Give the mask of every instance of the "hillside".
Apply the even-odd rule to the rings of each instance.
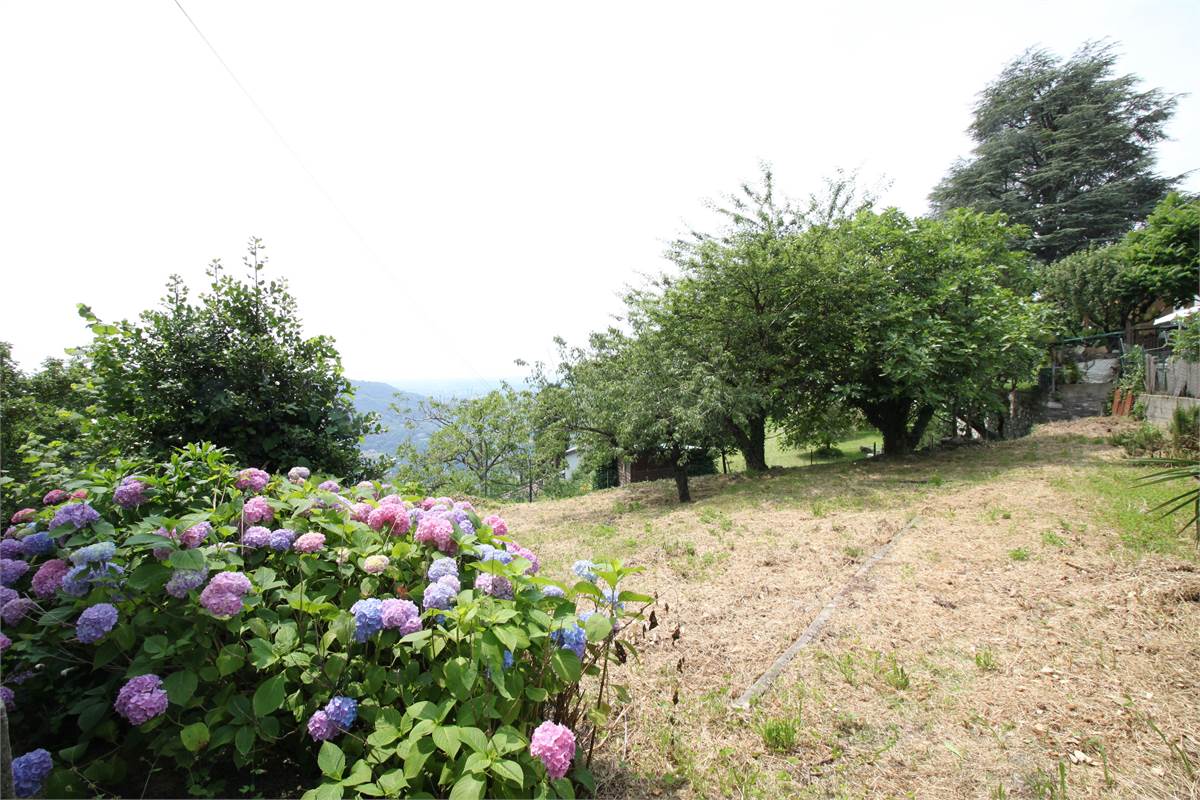
[[[355,391],[354,404],[360,412],[374,412],[379,414],[386,429],[383,433],[367,436],[360,447],[363,452],[393,454],[401,443],[411,440],[422,451],[434,429],[431,425],[420,426],[411,431],[405,427],[405,415],[397,413],[390,407],[394,403],[403,408],[407,404],[415,410],[418,404],[426,396],[400,390],[389,384],[369,381],[351,381]]]
[[[1123,422],[1100,418],[1042,426],[1025,439],[896,460],[873,460],[695,479],[693,504],[679,506],[668,480],[501,509],[512,536],[541,556],[541,576],[562,580],[576,559],[611,556],[645,569],[627,588],[657,596],[657,624],[629,633],[640,655],[614,674],[631,696],[612,710],[615,726],[596,745],[597,797],[922,797],[1198,797],[1197,763],[1200,759],[1200,680],[1194,667],[1200,644],[1200,577],[1195,540],[1147,510],[1181,488],[1130,486],[1138,473],[1104,437]],[[730,705],[833,603],[827,622],[746,711]]]

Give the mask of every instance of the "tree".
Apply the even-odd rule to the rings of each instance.
[[[1030,230],[1025,247],[1045,264],[1092,245],[1116,241],[1142,219],[1179,180],[1154,174],[1154,145],[1165,137],[1164,127],[1174,112],[1179,97],[1156,89],[1141,92],[1137,75],[1114,75],[1117,57],[1113,44],[1087,43],[1065,62],[1043,49],[1031,49],[1005,67],[1000,76],[980,93],[969,132],[976,143],[971,160],[959,161],[931,194],[931,201],[938,214],[960,206],[987,212],[1001,211]]]
[[[764,166],[760,187],[747,185],[714,209],[728,220],[728,228],[716,234],[693,232],[690,239],[676,241],[669,254],[681,271],[682,278],[663,277],[658,284],[662,302],[647,307],[673,348],[694,364],[703,365],[715,393],[722,426],[743,454],[748,471],[766,470],[765,448],[767,420],[785,416],[798,375],[796,354],[786,337],[787,322],[798,310],[792,277],[807,257],[800,234],[811,227],[824,225],[867,203],[855,188],[853,175],[829,180],[823,196],[812,195],[805,207],[776,197],[771,170]]]
[[[1126,251],[1120,243],[1089,248],[1073,253],[1047,265],[1041,272],[1039,291],[1042,298],[1060,312],[1062,328],[1073,333],[1086,325],[1104,331],[1122,330],[1141,303],[1140,298],[1132,302],[1126,297],[1125,276],[1127,265]]]
[[[1127,266],[1121,277],[1121,299],[1133,309],[1143,312],[1158,298],[1172,306],[1192,302],[1200,289],[1200,200],[1171,193],[1154,210],[1142,228],[1130,232],[1123,241]]]
[[[110,438],[155,459],[165,458],[172,449],[189,443],[209,442],[229,449],[241,463],[274,470],[302,464],[350,479],[380,474],[384,465],[362,458],[357,447],[361,437],[378,429],[376,418],[355,411],[352,387],[343,374],[340,357],[330,336],[304,337],[296,305],[283,280],[266,281],[262,241],[251,238],[244,262],[248,273],[244,282],[227,274],[218,259],[210,264],[211,287],[193,303],[180,276],[172,276],[161,308],[144,312],[136,323],[102,324],[86,306],[80,312],[89,320],[96,338],[85,351],[103,412],[103,425]]]
[[[822,402],[812,407],[798,407],[782,421],[783,442],[787,447],[797,450],[814,447],[823,455],[836,454],[834,449],[837,442],[864,425],[865,420],[861,411],[842,402]]]
[[[519,493],[533,482],[544,480],[547,464],[536,458],[531,393],[504,386],[481,397],[448,401],[429,399],[421,401],[417,409],[396,409],[410,415],[408,426],[430,423],[435,427],[423,452],[408,443],[399,448],[401,478],[419,483],[432,491],[458,491],[488,497]]]
[[[1031,375],[1042,354],[1039,337],[1043,328],[1042,309],[1029,298],[1028,255],[1012,249],[1013,238],[1024,231],[1007,226],[1002,215],[957,210],[943,219],[910,219],[894,208],[880,213],[865,209],[850,220],[837,223],[823,240],[821,261],[796,276],[799,309],[828,309],[815,325],[812,315],[798,310],[789,329],[798,348],[824,353],[808,363],[815,387],[799,400],[811,408],[836,401],[858,409],[883,434],[885,454],[904,454],[916,447],[935,412],[966,408],[997,408],[1014,383]]]

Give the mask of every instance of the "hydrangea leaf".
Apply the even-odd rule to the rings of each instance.
[[[197,752],[207,746],[210,739],[210,733],[206,724],[202,722],[197,722],[183,728],[180,732],[180,737],[185,747],[191,752]]]
[[[285,680],[283,675],[278,675],[265,681],[257,688],[253,697],[253,708],[256,716],[263,717],[278,709],[282,705],[285,695]]]
[[[449,796],[450,800],[479,800],[483,797],[486,786],[485,782],[473,774],[469,773],[460,777],[452,789]]]
[[[584,629],[590,642],[600,642],[607,638],[612,631],[613,627],[612,620],[606,615],[597,613],[591,615],[584,624]]]
[[[551,666],[557,676],[565,682],[571,684],[577,683],[580,679],[582,674],[582,665],[575,653],[564,648],[557,648],[554,653],[551,660]]]
[[[318,765],[323,774],[335,780],[341,780],[345,767],[345,754],[337,745],[329,741],[322,742],[318,755]]]
[[[522,768],[517,762],[510,760],[500,760],[491,764],[491,770],[496,774],[502,778],[520,785],[524,782],[524,774]]]
[[[171,703],[181,706],[187,704],[193,695],[198,685],[198,678],[195,672],[188,670],[184,670],[173,673],[164,680],[164,687]]]

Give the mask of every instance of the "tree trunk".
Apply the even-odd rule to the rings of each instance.
[[[923,406],[919,410],[916,418],[908,435],[908,443],[910,451],[917,448],[921,440],[928,425],[934,416],[935,410],[934,406]]]
[[[861,408],[870,423],[879,430],[884,440],[883,451],[884,456],[904,455],[912,451],[908,426],[908,419],[912,404],[910,399],[894,399],[872,404],[864,404]]]
[[[768,468],[765,459],[765,438],[766,416],[757,416],[749,419],[744,429],[738,426],[728,419],[724,422],[726,427],[733,437],[744,458],[747,471],[752,472],[765,472]]]
[[[680,503],[687,503],[691,501],[686,464],[681,463],[681,459],[677,458],[673,468],[675,482]]]

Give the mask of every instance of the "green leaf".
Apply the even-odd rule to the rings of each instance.
[[[478,728],[472,727],[458,727],[458,735],[461,741],[466,744],[474,751],[480,753],[486,753],[488,745],[488,740],[483,731]]]
[[[216,663],[220,676],[224,677],[235,672],[242,667],[245,661],[240,645],[227,645],[221,650],[216,659]]]
[[[468,757],[463,768],[465,771],[478,773],[487,771],[492,759],[485,753],[481,752],[473,752]]]
[[[536,703],[545,702],[549,695],[548,691],[542,687],[528,686],[525,690],[526,696],[532,701]]]
[[[629,591],[621,591],[618,596],[618,601],[624,603],[628,602],[637,603],[647,603],[652,602],[653,598],[647,595]]]
[[[404,789],[408,787],[408,782],[401,769],[394,769],[381,775],[376,784],[384,791],[387,796],[398,796]]]
[[[276,661],[278,657],[276,656],[270,643],[261,638],[253,638],[249,643],[251,663],[258,669],[263,669]]]
[[[521,736],[520,732],[511,726],[506,725],[499,728],[492,737],[492,744],[497,752],[502,755],[517,750],[523,749],[526,745],[525,739]]]
[[[340,800],[344,795],[344,790],[340,783],[325,783],[316,788],[314,796],[315,800]]]
[[[210,739],[210,733],[207,725],[202,722],[197,722],[183,728],[180,732],[180,737],[186,749],[192,752],[197,752],[205,747],[208,743]]]
[[[234,743],[237,750],[243,755],[248,755],[253,747],[255,741],[256,735],[254,727],[248,725],[239,728],[235,736]]]
[[[143,649],[148,655],[155,656],[162,655],[168,648],[169,644],[167,638],[161,635],[155,635],[144,640],[143,645]]]
[[[278,709],[282,705],[285,695],[285,680],[284,675],[280,674],[265,681],[259,685],[253,697],[253,707],[256,716],[263,717]]]
[[[463,657],[458,657],[445,664],[445,674],[447,685],[455,696],[462,700],[467,699],[478,675],[478,667],[471,661]]]
[[[172,553],[168,560],[171,566],[177,569],[190,570],[198,570],[202,571],[207,569],[207,563],[203,552],[198,549],[191,549],[189,550],[178,550]]]
[[[479,800],[483,797],[486,786],[485,781],[478,778],[473,774],[469,773],[460,777],[451,790],[448,800]]]
[[[365,760],[359,759],[352,768],[349,775],[341,781],[343,786],[356,786],[370,781],[372,777],[372,771],[370,766]]]
[[[343,774],[345,766],[345,756],[342,750],[335,744],[329,741],[323,742],[318,754],[318,765],[323,774],[335,780],[340,780]]]
[[[600,642],[607,638],[611,632],[613,627],[612,621],[607,615],[599,613],[593,613],[584,624],[584,628],[587,638],[591,642]]]
[[[433,730],[432,737],[435,745],[453,759],[460,749],[461,741],[459,737],[458,728],[454,726],[439,726]]]
[[[406,714],[414,719],[429,720],[436,720],[438,708],[435,704],[429,701],[420,701],[407,707]]]
[[[171,703],[181,706],[187,704],[193,695],[198,685],[198,679],[196,674],[189,670],[174,672],[164,680],[164,687]]]
[[[565,798],[568,800],[574,800],[575,794],[571,782],[565,778],[561,778],[551,782],[559,798]]]
[[[582,664],[573,651],[563,648],[557,648],[551,659],[551,666],[556,675],[565,682],[571,684],[578,683],[582,673]]]
[[[523,770],[517,762],[510,760],[501,760],[493,763],[491,766],[492,771],[504,779],[515,783],[520,786],[523,782],[524,778]]]

